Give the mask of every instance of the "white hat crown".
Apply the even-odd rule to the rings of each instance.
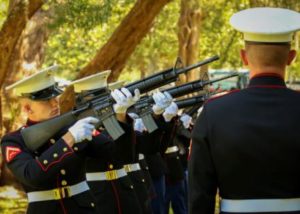
[[[294,33],[300,29],[300,13],[288,9],[278,8],[263,7],[261,8],[252,8],[241,11],[233,15],[230,20],[230,24],[237,30],[244,33],[244,38],[246,41],[267,42],[290,42],[292,39]]]
[[[106,70],[96,74],[88,76],[72,82],[69,84],[74,86],[74,89],[75,93],[81,93],[82,91],[86,91],[93,90],[105,87],[107,86],[107,79],[109,76],[111,72],[110,70]]]

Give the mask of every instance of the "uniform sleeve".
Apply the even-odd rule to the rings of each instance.
[[[131,118],[127,117],[128,122],[126,123],[119,122],[125,133],[117,139],[115,140],[115,144],[116,146],[114,148],[113,155],[117,161],[123,162],[122,161],[126,163],[132,161],[134,161],[135,157],[135,153],[136,137],[133,126],[133,121]]]
[[[206,109],[205,108],[201,114],[196,122],[192,135],[192,141],[190,158],[189,163],[189,213],[192,214],[201,213],[210,214],[214,214],[215,204],[215,200],[217,189],[217,180],[215,171],[211,155],[209,140],[208,121]]]
[[[2,153],[4,157],[6,163],[8,167],[12,172],[18,180],[27,185],[34,187],[43,187],[50,179],[55,179],[57,174],[61,168],[68,162],[69,157],[73,155],[74,153],[73,149],[68,146],[62,139],[59,140],[38,156],[34,156],[34,154],[28,150],[25,146],[23,146],[21,138],[13,136],[5,136],[2,140],[1,145]]]
[[[173,119],[169,122],[165,122],[163,117],[161,116],[157,118],[155,118],[155,123],[157,124],[158,128],[154,131],[151,133],[146,132],[140,133],[142,132],[136,132],[137,144],[137,150],[139,153],[146,154],[150,155],[159,152],[165,153],[164,152],[167,148],[171,140],[172,132],[173,134],[175,123]]]
[[[121,147],[120,149],[124,151],[124,149],[126,149],[128,144],[132,144],[135,139],[134,138],[132,131],[133,129],[132,120],[130,119],[129,123],[118,122],[124,131],[124,134],[114,141],[113,140],[109,135],[105,129],[101,134],[99,131],[94,132],[92,141],[88,141],[77,146],[75,144],[76,149],[74,148],[76,152],[76,150],[84,153],[86,156],[98,158],[99,157],[106,159],[114,154],[115,150]],[[86,146],[83,144],[87,143],[88,145]]]
[[[137,143],[136,148],[139,154],[140,153],[148,155],[155,154],[159,151],[159,146],[163,133],[159,128],[151,133],[147,132],[143,132],[143,133],[136,131],[136,135]]]
[[[163,156],[169,146],[173,146],[173,142],[176,135],[176,130],[178,125],[177,120],[179,118],[175,117],[169,122],[165,122],[164,127],[164,132],[161,138],[160,145],[160,152]]]
[[[82,143],[83,145],[84,146],[85,146],[84,143],[87,143],[87,146],[84,151],[85,155],[91,157],[101,157],[105,158],[109,157],[112,152],[113,147],[115,142],[108,136],[100,133],[96,133],[93,137],[92,141],[90,141]],[[76,147],[80,149],[80,146]]]

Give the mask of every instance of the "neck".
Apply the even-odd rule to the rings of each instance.
[[[28,118],[29,121],[36,123],[41,122],[41,120],[40,120],[35,117],[33,117],[29,115]]]
[[[283,69],[278,68],[274,67],[266,67],[262,68],[250,68],[250,78],[255,77],[253,76],[258,76],[262,74],[278,74],[276,75],[281,76],[284,80],[285,74],[285,70]]]

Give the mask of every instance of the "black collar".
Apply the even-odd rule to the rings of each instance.
[[[251,78],[249,83],[248,87],[272,87],[276,88],[277,87],[282,88],[286,88],[286,85],[283,78],[280,75],[272,73],[263,73],[259,75],[257,75]]]
[[[29,120],[31,119],[27,119],[26,126],[26,127],[34,125],[40,122]]]

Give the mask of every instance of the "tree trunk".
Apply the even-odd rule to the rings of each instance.
[[[179,51],[178,55],[181,59],[183,63],[183,67],[197,62],[198,61],[199,45],[199,36],[200,32],[202,15],[200,7],[198,0],[181,0],[181,6],[180,17],[178,23],[179,29],[178,33],[179,47]],[[180,75],[178,84],[180,84],[194,80],[200,78],[199,69],[195,69],[186,74]]]
[[[121,72],[124,67],[126,62],[137,46],[149,31],[155,18],[159,13],[162,9],[170,0],[138,0],[134,6],[131,10],[123,20],[122,22],[112,35],[106,44],[98,51],[96,55],[90,63],[81,70],[78,77],[80,78],[89,75],[105,70],[109,69],[113,70],[109,78],[109,81],[113,81],[117,80]]]
[[[121,23],[104,46],[100,48],[94,58],[79,72],[78,78],[80,78],[102,71],[110,69],[112,72],[108,81],[111,82],[117,80],[126,62],[137,46],[149,31],[155,18],[163,8],[170,0],[138,0],[134,6]],[[61,113],[71,110],[74,104],[74,92],[68,87],[64,94],[62,95],[61,100],[64,100],[64,104],[61,109]]]
[[[31,0],[27,1],[23,0],[17,0],[19,1],[10,0],[9,11],[6,21],[4,23],[0,32],[0,89],[2,89],[6,76],[9,70],[8,68],[10,63],[12,60],[12,55],[29,18],[31,18],[36,11],[42,6],[43,2],[42,0]],[[0,136],[4,135],[3,134],[3,129],[2,125],[3,111],[0,114]],[[3,95],[3,90],[1,90],[1,91]],[[1,112],[1,107],[0,110]]]
[[[7,17],[6,21],[4,23],[0,32],[0,86],[2,87],[4,80],[5,80],[8,69],[7,70],[10,60],[11,56],[20,37],[25,27],[27,22],[40,7],[42,6],[43,2],[42,0],[30,0],[28,1],[22,0],[15,4],[11,10]]]
[[[3,85],[4,86],[10,85],[23,77],[29,75],[42,65],[44,57],[44,44],[48,37],[47,18],[47,12],[38,11],[31,19],[21,35],[15,48],[11,55],[11,59],[8,65],[9,72]],[[2,111],[7,113],[3,115],[2,123],[3,121],[3,134],[9,130],[15,130],[23,124],[22,115],[20,115],[20,107],[16,101],[16,99],[12,97],[9,97],[7,92],[3,91],[2,96],[3,94],[2,100],[3,99]]]
[[[36,10],[41,6],[41,1],[30,1],[29,5],[25,4],[23,0],[11,0],[9,7],[9,14],[5,24],[0,32],[5,32],[6,47],[4,43],[0,44],[5,46],[5,50],[0,51],[0,59],[2,59],[4,63],[0,65],[1,73],[1,87],[11,84],[24,75],[24,71],[23,66],[25,62],[29,63],[34,61],[41,65],[41,57],[43,54],[43,46],[44,38],[43,33],[45,28],[41,27],[43,20],[40,13],[35,14]],[[20,107],[17,101],[13,98],[8,98],[7,94],[3,89],[2,92],[0,110],[0,121],[1,131],[0,136],[4,135],[8,131],[17,129],[22,123],[22,116],[20,113]],[[2,160],[0,160],[0,167],[1,171],[0,181],[0,185],[12,185],[18,188],[22,188],[4,164],[2,164]],[[35,15],[30,22],[30,25],[26,25],[31,16]],[[1,33],[0,41],[4,38]],[[15,14],[17,10],[19,14]],[[11,21],[12,17],[16,17]],[[13,28],[15,32],[11,32]],[[35,32],[39,30],[39,34]],[[17,20],[18,15],[20,20]],[[15,34],[17,32],[20,34]]]

